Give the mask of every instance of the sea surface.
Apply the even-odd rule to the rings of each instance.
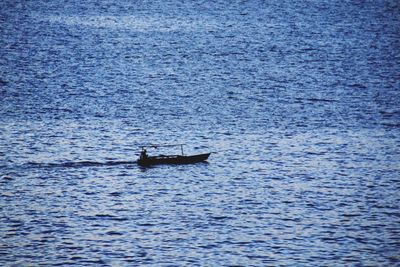
[[[400,2],[395,0],[353,1],[326,0],[166,1],[76,1],[27,1],[1,0],[0,5],[0,266],[370,266],[400,266]],[[213,152],[207,163],[179,166],[161,165],[143,169],[135,164],[142,144],[177,144],[185,143],[185,154]],[[180,153],[179,148],[149,150],[150,154]]]

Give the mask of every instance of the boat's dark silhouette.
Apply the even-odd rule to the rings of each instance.
[[[202,162],[207,160],[211,153],[198,154],[194,155],[184,155],[183,151],[183,147],[182,143],[177,145],[158,145],[142,146],[142,150],[139,158],[137,163],[142,166],[148,166],[160,164],[190,164],[195,163]],[[180,146],[182,155],[164,155],[152,156],[148,156],[146,148],[150,147],[154,148],[163,147],[170,147],[173,146]]]

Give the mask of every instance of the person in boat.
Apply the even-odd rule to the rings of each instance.
[[[144,160],[148,158],[147,152],[146,149],[144,149],[141,151],[140,158],[142,160]]]

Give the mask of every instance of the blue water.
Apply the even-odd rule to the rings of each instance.
[[[296,266],[400,266],[400,7],[399,1],[288,1],[284,0],[256,1],[20,1],[2,0],[0,6],[0,264],[4,266]],[[207,163],[182,166],[163,166],[141,168],[134,164],[139,152],[139,145],[149,143],[186,143],[185,152],[189,154],[213,152]]]

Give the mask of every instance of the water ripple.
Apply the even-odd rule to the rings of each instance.
[[[329,266],[336,265],[399,266],[399,212],[400,134],[398,41],[400,7],[396,1],[225,1],[185,2],[173,0],[161,1],[6,1],[0,3],[1,38],[0,69],[0,264],[6,266],[54,265],[89,266],[177,266]],[[186,154],[215,151],[208,164],[143,168],[137,167],[138,146],[145,143],[188,143]]]

